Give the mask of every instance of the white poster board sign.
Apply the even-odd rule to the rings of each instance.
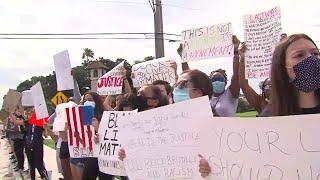
[[[127,176],[124,166],[123,161],[119,160],[118,156],[118,152],[121,147],[121,141],[119,141],[118,137],[120,133],[118,126],[118,117],[124,117],[128,118],[129,115],[137,112],[133,111],[104,111],[99,127],[99,142],[98,155],[99,171],[108,174],[120,176]]]
[[[303,115],[299,116],[262,118],[215,118],[207,121],[207,123],[202,124],[202,154],[209,162],[213,171],[212,179],[236,179],[251,180],[249,179],[295,180],[318,179],[320,176],[320,144],[316,137],[320,137],[320,115]]]
[[[54,55],[54,63],[56,76],[57,84],[57,91],[61,91],[74,89],[74,84],[73,77],[71,74],[71,70],[72,70],[68,52],[67,50],[66,50]]]
[[[281,18],[280,7],[276,7],[268,11],[257,14],[247,15],[244,16],[244,37],[246,45],[248,49],[245,56],[246,56],[245,61],[246,78],[266,78],[270,77],[271,64],[273,53],[275,46],[279,43],[281,32]]]
[[[204,120],[212,118],[212,114],[208,96],[190,100],[146,111],[131,115],[130,118],[118,118],[119,131],[126,132],[118,135],[126,152],[126,157],[124,161],[126,171],[130,179],[199,179],[198,166],[198,154],[200,150],[200,130],[199,125]],[[197,108],[197,113],[194,112],[195,108]]]
[[[49,117],[49,116],[45,100],[41,84],[40,81],[33,86],[31,88],[31,93],[33,100],[33,102],[36,114],[37,120],[38,120]]]
[[[122,92],[123,80],[124,64],[124,60],[110,71],[105,74],[101,77],[99,79],[97,85],[97,93],[101,95],[114,95],[121,94]]]
[[[28,107],[33,106],[33,100],[31,92],[31,90],[26,90],[22,92],[22,99],[21,97],[22,106]]]
[[[224,57],[233,56],[234,52],[234,47],[232,41],[232,28],[231,23],[224,23],[210,26],[206,26],[183,31],[182,34],[183,51],[182,52],[182,61],[184,62],[191,61],[195,61],[199,60],[220,57]]]
[[[134,87],[140,87],[144,85],[149,85],[153,82],[157,80],[162,80],[166,81],[171,84],[174,84],[176,79],[175,78],[175,72],[174,68],[171,67],[171,62],[173,62],[174,61],[167,59],[169,58],[161,58],[153,60],[137,64],[132,66],[133,79],[133,83]]]

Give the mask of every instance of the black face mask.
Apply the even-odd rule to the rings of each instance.
[[[147,98],[146,98],[142,96],[137,96],[136,101],[136,106],[138,110],[138,112],[140,112],[146,110],[147,110],[148,106],[149,107],[147,102]]]

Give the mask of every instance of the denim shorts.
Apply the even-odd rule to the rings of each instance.
[[[74,165],[79,168],[84,168],[85,166],[85,162],[86,158],[70,158],[70,162],[73,166]]]

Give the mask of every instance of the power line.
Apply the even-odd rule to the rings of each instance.
[[[103,0],[98,0],[94,2],[108,3],[123,4],[128,4],[126,5],[130,4],[141,5],[145,5],[148,3],[140,2],[126,1],[111,1],[107,0],[109,1]]]
[[[181,6],[172,4],[161,4],[164,6],[177,8],[189,10],[195,11],[199,11],[212,12],[212,11],[204,9],[197,9],[186,7]]]
[[[95,35],[93,36],[100,35],[153,35],[156,33],[0,33],[0,35],[7,36],[76,36],[91,35]],[[170,33],[163,33],[163,35],[174,36],[178,36],[180,37],[182,35]]]
[[[140,40],[157,39],[155,38],[148,37],[142,38],[120,38],[122,37],[116,38],[98,37],[64,37],[66,38],[60,37],[0,37],[0,39],[17,40],[30,40],[32,39],[36,40],[47,39],[51,39],[64,40],[62,39],[69,40],[78,40],[85,39],[83,40],[98,39],[102,39],[119,40]],[[164,38],[163,40],[169,41],[173,42],[180,41],[180,40]]]

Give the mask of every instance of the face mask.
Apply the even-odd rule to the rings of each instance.
[[[214,93],[220,94],[224,92],[226,83],[224,82],[218,81],[214,81],[216,82],[212,82],[213,90]]]
[[[186,88],[182,88],[182,89],[176,87],[175,89],[174,87],[173,93],[173,97],[174,103],[179,103],[177,102],[185,101],[190,99],[190,96]]]
[[[297,64],[293,68],[294,71],[296,75],[295,80],[294,78],[293,83],[298,90],[300,91],[307,92],[311,92],[316,90],[320,88],[320,59],[314,56],[310,56]]]
[[[87,101],[83,103],[85,104],[83,105],[88,106],[92,106],[94,110],[95,106],[95,102],[93,101]]]

